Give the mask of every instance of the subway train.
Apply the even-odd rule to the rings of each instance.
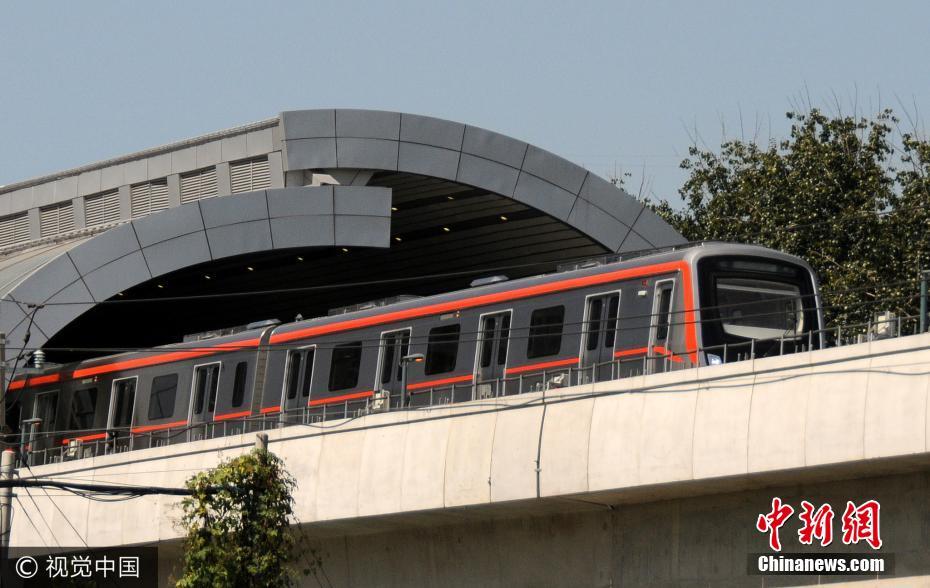
[[[252,424],[279,426],[290,422],[349,417],[370,412],[467,401],[718,363],[823,345],[819,336],[822,323],[816,275],[802,259],[757,246],[707,242],[658,251],[578,262],[548,274],[512,280],[499,276],[476,280],[469,289],[423,297],[403,297],[333,310],[326,316],[284,324],[273,321],[166,346],[31,370],[10,382],[7,398],[8,422],[14,423],[26,453],[57,453],[56,460],[83,456],[81,449],[90,443],[114,451],[243,432]]]

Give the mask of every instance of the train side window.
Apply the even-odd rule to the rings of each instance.
[[[132,377],[114,381],[114,398],[111,405],[111,421],[109,425],[110,428],[122,428],[131,426],[133,420],[136,386],[137,377]]]
[[[204,397],[207,381],[207,372],[203,369],[195,369],[196,374],[195,376],[196,382],[195,387],[194,410],[194,414],[198,415],[202,413],[204,404]]]
[[[490,317],[485,320],[485,326],[484,331],[482,334],[482,348],[480,360],[480,367],[488,367],[491,365],[494,340],[494,335],[496,328],[496,317]]]
[[[596,349],[599,341],[599,331],[601,324],[601,315],[603,308],[603,302],[602,298],[595,298],[589,302],[589,311],[587,330],[587,340],[586,349],[589,351]]]
[[[507,313],[503,313],[499,316],[492,316],[488,317],[483,320],[484,327],[481,336],[481,350],[479,367],[484,368],[491,366],[493,358],[496,333],[498,326],[498,321],[500,321],[497,349],[496,362],[497,365],[505,365],[507,353],[511,315],[508,311]]]
[[[409,354],[409,347],[411,332],[410,330],[406,330],[401,335],[397,352],[397,360],[395,363],[396,367],[396,379],[399,381],[403,379],[404,364],[400,360]]]
[[[46,432],[55,430],[57,408],[59,395],[58,391],[53,391],[39,393],[36,397],[33,414],[33,418],[42,420],[37,426],[36,431],[41,431]]]
[[[72,398],[69,425],[69,430],[83,430],[93,428],[97,401],[97,388],[89,388],[75,391]]]
[[[194,378],[198,381],[194,389],[198,392],[194,395],[194,414],[201,414],[203,411],[203,400],[204,392],[207,387],[207,370],[200,369],[196,370],[197,374]]]
[[[362,342],[357,342],[337,345],[333,348],[329,379],[329,390],[333,391],[351,388],[357,386],[362,352]]]
[[[529,359],[559,354],[560,351],[564,319],[565,307],[560,305],[536,310],[532,312],[528,340],[527,355]]]
[[[236,365],[232,398],[232,408],[238,408],[243,404],[245,396],[246,379],[248,372],[248,362],[242,361]]]
[[[290,354],[288,366],[286,399],[290,400],[296,398],[298,388],[302,355],[300,351],[291,351]]]
[[[388,383],[391,379],[393,374],[393,368],[395,364],[395,340],[392,335],[389,339],[384,342],[381,369],[381,383],[384,384]]]
[[[315,353],[315,349],[311,348],[305,351],[304,360],[304,369],[303,378],[301,384],[301,396],[304,398],[308,398],[310,394]]]
[[[178,374],[171,374],[154,377],[152,381],[151,392],[148,414],[149,420],[154,420],[166,418],[173,416],[175,411],[175,403],[178,384]]]
[[[609,298],[608,303],[607,321],[604,347],[610,349],[614,349],[619,308],[619,294],[615,294]]]
[[[668,281],[657,285],[655,312],[656,314],[656,333],[655,344],[662,344],[666,342],[669,334],[670,320],[670,315],[673,286],[674,282]]]
[[[198,416],[203,414],[205,401],[207,401],[207,412],[211,415],[214,411],[218,389],[218,385],[220,366],[219,362],[211,364],[198,366],[195,369],[195,394],[193,414]]]
[[[219,378],[220,364],[216,364],[211,367],[211,379],[209,400],[208,405],[208,409],[210,413],[214,413],[218,391],[218,382]]]
[[[505,365],[507,357],[509,334],[511,317],[510,313],[503,315],[501,320],[500,337],[500,343],[498,347],[497,365]]]
[[[431,329],[429,333],[425,367],[425,375],[432,375],[451,371],[455,369],[458,351],[461,328],[460,323]]]

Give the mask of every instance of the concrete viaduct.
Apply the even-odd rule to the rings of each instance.
[[[786,501],[843,504],[875,498],[881,502],[883,551],[895,554],[895,576],[874,585],[924,586],[930,576],[930,536],[927,532],[930,452],[930,370],[930,333],[793,355],[652,375],[446,407],[368,415],[359,419],[272,430],[269,448],[283,458],[298,481],[297,514],[302,527],[318,547],[327,574],[335,586],[749,586],[806,585],[829,581],[864,581],[863,577],[747,576],[747,555],[767,551],[767,538],[753,527],[775,495]],[[148,497],[125,503],[107,504],[19,489],[13,544],[159,545],[164,583],[177,563],[178,539],[176,498]],[[32,468],[34,476],[179,487],[190,474],[251,449],[254,435],[241,435]],[[793,552],[817,552],[799,545],[786,526],[783,539]],[[829,552],[863,551],[835,544]]]

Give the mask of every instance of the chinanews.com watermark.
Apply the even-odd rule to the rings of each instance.
[[[37,588],[65,586],[107,586],[121,588],[155,588],[158,580],[157,547],[108,548],[93,549],[75,548],[12,548],[0,563],[0,584],[3,588],[12,587]]]
[[[830,553],[818,554],[770,554],[759,553],[750,555],[748,572],[753,575],[884,575],[892,574],[894,565],[893,556],[889,554],[878,555]]]
[[[867,500],[861,503],[847,501],[839,520],[839,534],[834,536],[836,512],[828,502],[817,506],[806,500],[801,501],[799,511],[778,497],[772,497],[770,511],[758,515],[755,526],[756,531],[767,535],[770,552],[748,554],[748,573],[754,575],[894,575],[894,556],[890,553],[876,553],[883,548],[880,520],[881,509],[878,500]],[[827,548],[836,542],[846,546],[861,546],[870,550],[856,553],[783,553],[782,531],[796,513],[797,517],[796,537],[798,545]]]

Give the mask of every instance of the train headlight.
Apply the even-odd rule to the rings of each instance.
[[[720,356],[713,354],[707,354],[708,365],[719,365],[723,364],[723,360]]]

